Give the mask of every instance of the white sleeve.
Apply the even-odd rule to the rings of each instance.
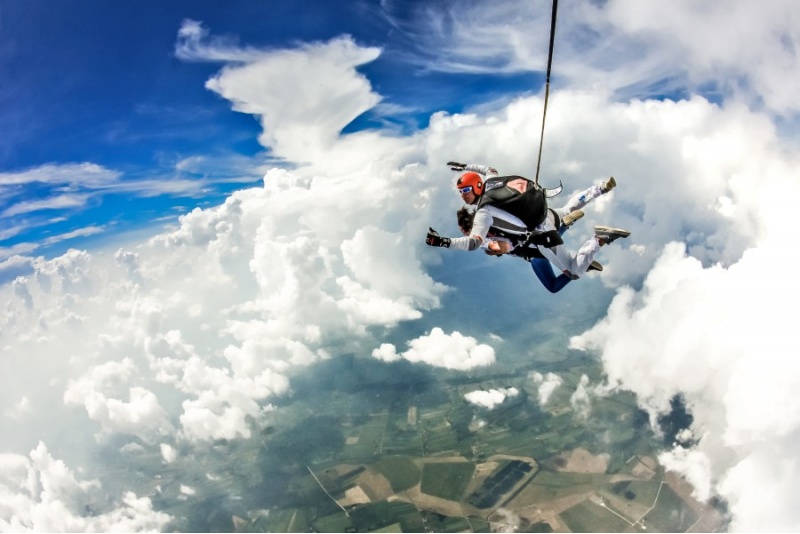
[[[465,166],[465,170],[470,171],[476,172],[485,176],[497,176],[498,174],[497,170],[491,167],[483,165],[477,164],[469,164]]]
[[[465,237],[452,238],[449,248],[456,250],[469,251],[477,250],[482,247],[482,243],[479,239],[469,236]]]
[[[450,248],[458,250],[472,251],[481,248],[486,241],[486,237],[493,221],[492,217],[486,210],[478,210],[475,215],[470,236],[451,239]]]

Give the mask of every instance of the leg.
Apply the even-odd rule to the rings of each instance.
[[[592,237],[582,245],[577,254],[573,255],[563,244],[552,248],[541,248],[542,255],[558,267],[562,272],[567,271],[574,277],[579,277],[585,273],[590,267],[597,252],[599,251],[600,245],[596,237]]]
[[[607,193],[616,186],[616,181],[612,176],[600,186],[593,185],[569,199],[564,207],[555,209],[559,216],[561,218],[574,211],[581,209],[589,203],[601,195]]]
[[[583,244],[576,255],[575,260],[575,271],[570,271],[574,274],[581,277],[589,268],[592,265],[594,257],[599,250],[600,244],[597,238],[592,237]]]
[[[545,288],[552,293],[556,293],[571,281],[570,277],[563,274],[556,276],[551,263],[547,259],[535,258],[529,261],[535,274]]]
[[[594,185],[570,198],[564,206],[560,208],[555,208],[555,210],[561,218],[562,218],[571,212],[581,209],[596,198],[603,194],[602,187]]]

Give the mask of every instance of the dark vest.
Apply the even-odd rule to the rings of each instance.
[[[477,211],[488,204],[501,209],[515,216],[525,223],[528,232],[533,232],[536,227],[545,221],[548,210],[545,190],[539,187],[532,181],[520,176],[514,176],[492,177],[484,182],[484,192],[477,205]],[[564,243],[556,231],[543,233],[539,232],[529,236],[525,245],[532,243],[537,245],[551,247]],[[524,194],[506,184],[514,179],[523,179],[529,184]],[[524,237],[520,242],[520,236],[503,235],[509,237],[516,246],[525,241]],[[502,229],[493,226],[493,230],[501,230],[497,235],[502,235]]]
[[[477,205],[477,210],[486,205],[493,205],[517,217],[524,222],[530,232],[545,220],[547,215],[547,202],[544,191],[533,182],[520,176],[490,177],[484,184],[484,192]],[[517,179],[521,179],[526,181],[528,185],[526,191],[522,193],[508,186],[508,182]]]

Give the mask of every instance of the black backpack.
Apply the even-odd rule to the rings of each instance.
[[[531,181],[521,176],[503,176],[490,178],[484,182],[484,192],[477,205],[477,210],[486,205],[492,205],[505,211],[517,217],[524,222],[528,230],[532,231],[539,225],[545,221],[547,214],[547,201],[544,190]],[[508,186],[508,182],[517,179],[525,180],[528,184],[526,191],[522,193]]]
[[[535,228],[544,222],[547,216],[548,209],[547,202],[547,191],[536,184],[532,181],[520,176],[513,175],[488,178],[484,184],[484,191],[477,205],[478,210],[484,206],[491,205],[501,209],[520,219],[526,226],[528,232],[534,232]],[[556,231],[531,234],[524,241],[523,248],[530,243],[542,246],[550,247],[562,244],[562,240]],[[508,182],[517,179],[521,179],[526,181],[528,185],[524,194],[508,186]]]

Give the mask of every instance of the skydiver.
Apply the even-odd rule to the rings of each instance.
[[[458,179],[456,184],[463,201],[469,205],[478,205],[469,236],[457,238],[442,237],[431,228],[427,235],[425,244],[469,251],[481,248],[490,232],[511,240],[517,246],[530,244],[530,237],[540,237],[547,239],[538,243],[541,254],[560,269],[565,276],[575,280],[587,271],[600,247],[630,235],[629,231],[603,226],[595,226],[595,235],[583,244],[576,255],[566,249],[557,232],[561,219],[568,218],[570,213],[577,211],[589,201],[611,190],[617,183],[612,179],[600,186],[595,186],[570,200],[566,206],[558,210],[548,209],[543,217],[543,221],[529,230],[521,218],[489,203],[479,203],[484,192],[484,176],[491,178],[499,176],[497,171],[490,167],[474,164],[467,165],[455,162],[448,162],[452,169],[466,171]],[[505,182],[506,189],[525,192],[533,183],[521,177]]]
[[[494,235],[490,232],[482,245],[486,255],[499,256],[506,254],[510,254],[529,262],[535,274],[544,287],[552,293],[557,293],[573,280],[564,273],[556,275],[551,262],[542,255],[537,245],[531,244],[525,247],[515,248],[510,239]],[[457,223],[463,235],[469,235],[472,227],[475,212],[470,210],[466,206],[457,210]],[[558,232],[562,235],[574,222],[583,217],[584,213],[578,209],[562,219]],[[603,267],[598,261],[592,261],[588,270],[602,271]]]

